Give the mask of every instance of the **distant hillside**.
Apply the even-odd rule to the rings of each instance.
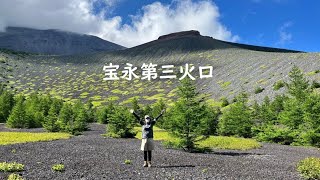
[[[86,100],[91,99],[97,107],[111,100],[126,104],[134,97],[139,97],[142,103],[150,103],[161,98],[168,104],[174,103],[176,96],[178,80],[181,75],[178,68],[188,63],[196,67],[192,74],[196,79],[195,83],[200,91],[207,94],[217,101],[223,96],[231,99],[240,92],[245,91],[250,94],[250,99],[260,101],[267,95],[271,97],[284,92],[285,88],[274,90],[273,85],[280,80],[287,81],[289,72],[295,64],[305,71],[307,79],[320,81],[320,53],[305,53],[287,50],[238,44],[221,41],[208,37],[200,36],[198,32],[193,31],[172,34],[161,37],[157,40],[131,48],[112,52],[102,52],[91,54],[60,56],[28,55],[20,56],[13,53],[0,52],[0,58],[8,70],[7,77],[8,85],[22,93],[28,94],[38,90],[45,93],[49,93],[58,98],[63,98],[67,101],[73,101],[77,99]],[[174,71],[178,78],[177,79],[165,80],[156,79],[151,81],[138,79],[129,80],[104,81],[103,65],[111,63],[120,66],[118,73],[122,71],[127,62],[137,67],[137,74],[141,75],[141,64],[146,63],[153,63],[158,65],[157,74],[162,72],[161,65],[175,65]],[[198,70],[199,66],[213,66],[213,78],[200,79]],[[258,88],[262,90],[257,92]]]
[[[250,45],[229,42],[218,40],[207,36],[203,36],[197,31],[191,30],[193,31],[187,31],[179,32],[161,36],[156,40],[128,49],[124,51],[120,51],[120,54],[125,55],[131,56],[152,54],[155,56],[157,56],[165,54],[176,51],[184,52],[188,52],[210,50],[233,49],[240,49],[257,51],[270,52],[282,52],[289,53],[301,52],[299,51],[291,50],[275,48],[265,47]]]
[[[109,42],[95,36],[80,34],[52,29],[48,30],[40,30],[28,28],[18,27],[7,27],[5,32],[0,32],[0,48],[26,52],[33,53],[43,54],[58,55],[62,55],[81,54],[98,52],[103,51],[107,51],[120,50],[125,48],[112,42]]]

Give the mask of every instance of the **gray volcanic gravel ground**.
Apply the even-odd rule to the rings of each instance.
[[[105,125],[91,124],[91,131],[87,131],[82,135],[66,140],[61,140],[46,142],[30,143],[0,146],[0,162],[17,162],[25,165],[25,171],[19,173],[26,179],[119,179],[229,179],[289,179],[287,180],[301,179],[299,175],[296,171],[296,163],[300,160],[310,156],[320,157],[320,153],[319,149],[313,148],[284,146],[275,144],[263,144],[263,148],[246,151],[216,150],[210,153],[189,153],[178,150],[166,149],[162,146],[160,142],[156,142],[157,147],[153,154],[153,168],[142,168],[143,157],[140,148],[140,140],[136,139],[119,139],[105,138],[99,135],[105,133]],[[66,171],[61,173],[51,171],[52,164],[61,163],[65,165]],[[0,179],[6,179],[9,173],[0,172]],[[129,165],[123,164],[126,159],[132,160],[132,164]],[[0,131],[7,131],[9,130],[0,125]],[[16,153],[10,152],[16,148]]]

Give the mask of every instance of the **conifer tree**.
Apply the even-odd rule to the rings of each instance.
[[[0,123],[6,122],[9,116],[14,104],[14,98],[12,93],[8,91],[3,91],[1,95],[0,96]]]
[[[18,95],[15,100],[16,102],[11,112],[11,113],[8,118],[6,126],[13,128],[28,128],[29,126],[29,119],[26,114],[25,107],[25,103],[24,105],[25,99],[24,95]]]
[[[174,104],[169,113],[168,117],[169,121],[169,130],[176,135],[181,139],[181,144],[186,150],[191,151],[195,149],[195,143],[200,137],[208,135],[209,129],[209,121],[212,121],[212,111],[208,111],[208,106],[205,102],[205,99],[201,97],[199,93],[196,89],[195,84],[189,79],[187,78],[182,80],[178,88],[179,88],[178,94],[179,98]]]

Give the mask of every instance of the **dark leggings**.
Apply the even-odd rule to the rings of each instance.
[[[144,161],[151,161],[152,153],[152,151],[144,151]]]

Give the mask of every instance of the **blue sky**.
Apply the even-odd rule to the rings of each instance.
[[[84,0],[30,0],[21,2],[21,0],[1,0],[0,5],[0,31],[5,31],[6,26],[15,26],[28,27],[40,29],[59,29],[74,32],[94,35],[106,40],[122,45],[126,47],[131,47],[157,39],[159,36],[170,33],[187,30],[199,30],[201,34],[223,40],[256,45],[275,47],[313,52],[320,52],[319,40],[320,24],[320,1],[316,0],[199,0]]]
[[[220,22],[230,31],[241,38],[237,41],[241,43],[246,43],[264,46],[268,46],[300,50],[311,52],[320,51],[319,40],[320,24],[318,18],[320,18],[320,1],[314,0],[238,0],[215,0],[214,2],[219,9],[220,15]],[[137,1],[129,0],[120,0],[112,7],[112,11],[106,14],[106,17],[121,16],[123,23],[131,24],[131,19],[130,15],[135,15],[141,13],[141,9],[143,6],[156,2],[153,0],[141,0]],[[172,0],[159,0],[163,5],[172,4]],[[102,6],[100,4],[95,7],[98,12]],[[197,2],[196,0],[192,2]]]

